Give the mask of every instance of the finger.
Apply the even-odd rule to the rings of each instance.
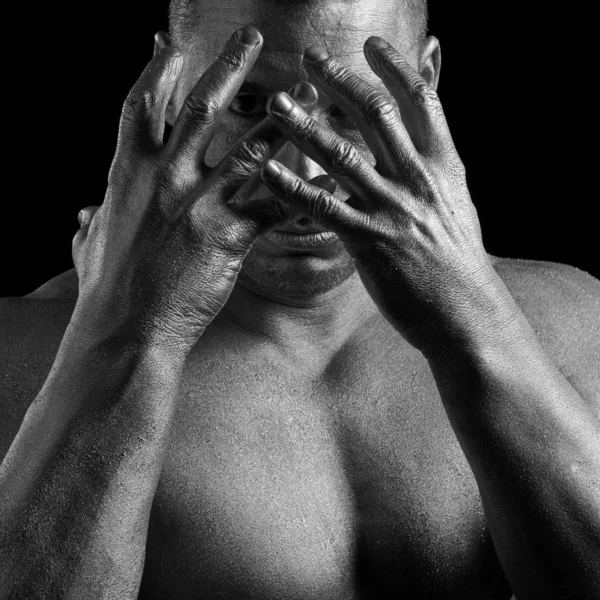
[[[313,119],[293,100],[286,93],[277,93],[268,100],[266,109],[275,124],[286,137],[337,181],[350,193],[354,195],[364,204],[365,208],[376,206],[373,200],[387,184],[380,175],[368,162],[356,147],[330,129],[319,124]]]
[[[306,182],[277,161],[269,160],[261,170],[261,175],[265,183],[281,200],[294,206],[299,209],[310,218],[322,224],[340,235],[341,240],[346,236],[350,236],[367,229],[368,221],[368,215],[337,199],[323,188]]]
[[[401,115],[418,152],[423,155],[435,155],[448,150],[451,138],[441,103],[436,92],[396,49],[379,37],[372,36],[365,43],[364,49],[366,58],[371,68],[382,80],[399,105]]]
[[[298,205],[283,201],[277,196],[259,199],[253,202],[248,202],[239,208],[240,212],[256,216],[260,214],[261,228],[260,234],[265,233],[276,228],[286,226],[306,216],[305,211]],[[321,174],[308,181],[308,183],[321,188],[331,194],[333,194],[337,188],[337,183],[329,176],[325,174]],[[259,181],[263,184],[263,180],[259,173]]]
[[[120,154],[120,149],[131,148],[153,151],[162,149],[166,107],[174,89],[181,70],[181,51],[172,45],[162,49],[150,62],[141,76],[131,89],[124,103],[121,116],[117,149],[117,154]]]
[[[331,58],[324,46],[315,45],[307,49],[304,56],[304,63],[309,76],[325,93],[333,102],[354,119],[363,137],[376,159],[378,171],[385,175],[390,175],[400,170],[405,172],[417,161],[416,151],[403,123],[396,103],[387,90],[381,91]]]
[[[247,25],[233,34],[226,44],[224,49],[198,81],[187,97],[175,123],[167,144],[167,151],[173,158],[175,164],[192,161],[195,166],[203,165],[204,156],[212,138],[230,104],[259,55],[262,44],[262,37],[256,29]]]
[[[229,199],[239,190],[238,197],[229,201],[236,204],[251,195],[259,186],[261,182],[258,172],[263,163],[278,152],[288,140],[275,125],[270,118],[266,118],[242,137],[206,178],[208,188],[218,193],[220,197]],[[307,82],[301,82],[290,88],[290,93],[302,108],[308,108],[318,102],[318,93],[314,86]]]

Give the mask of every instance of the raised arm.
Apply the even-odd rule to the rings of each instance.
[[[311,79],[355,122],[366,144],[359,148],[312,118],[284,94],[276,95],[266,109],[283,133],[351,193],[346,203],[302,180],[276,161],[267,161],[262,172],[265,181],[278,196],[336,232],[353,258],[363,283],[385,317],[400,334],[427,357],[450,422],[474,474],[497,554],[518,600],[557,599],[589,600],[600,597],[600,433],[597,347],[600,293],[590,294],[585,327],[596,329],[581,357],[580,372],[589,374],[580,392],[556,366],[538,340],[536,334],[491,263],[483,247],[478,219],[467,188],[464,167],[456,152],[434,84],[436,39],[428,38],[425,64],[428,83],[394,48],[374,36],[365,43],[364,54],[375,76],[358,76],[318,45],[305,52],[305,65]],[[376,161],[366,160],[369,151]]]
[[[79,278],[79,298],[51,370],[0,467],[0,598],[137,598],[142,573],[149,516],[174,417],[183,367],[188,353],[227,300],[244,258],[259,234],[286,224],[298,216],[277,201],[249,200],[259,165],[285,143],[268,119],[257,125],[211,170],[204,163],[204,153],[225,111],[257,57],[263,40],[254,28],[245,28],[231,39],[188,96],[167,143],[163,143],[164,111],[186,57],[170,45],[158,53],[132,89],[124,105],[116,154],[111,168],[105,201],[99,208],[82,211],[81,228],[74,240],[74,259]],[[237,193],[237,204],[227,203]]]

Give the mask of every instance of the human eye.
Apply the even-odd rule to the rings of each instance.
[[[266,107],[267,98],[259,94],[247,93],[238,93],[234,98],[229,107],[229,110],[235,114],[246,117],[267,116]]]

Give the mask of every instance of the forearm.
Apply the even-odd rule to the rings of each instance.
[[[0,468],[0,589],[4,597],[95,598],[137,598],[143,565],[149,512],[161,470],[175,408],[180,376],[185,357],[147,346],[119,344],[107,339],[96,344],[85,342],[68,330],[48,379],[27,413],[20,430]]]
[[[589,406],[563,376],[544,351],[525,317],[518,311],[508,326],[480,318],[476,327],[485,334],[475,336],[472,344],[457,344],[455,349],[428,358],[449,419],[477,480],[486,516],[499,558],[518,600],[562,598],[585,599],[595,597],[600,593],[600,422]]]

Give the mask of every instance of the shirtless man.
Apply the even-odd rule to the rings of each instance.
[[[74,268],[28,296],[3,300],[0,393],[0,596],[4,598],[345,600],[402,598],[485,599],[593,599],[600,593],[600,285],[593,277],[565,265],[500,259],[484,252],[478,221],[436,91],[440,70],[439,40],[422,35],[423,7],[398,0],[289,2],[196,0],[171,7],[172,42],[159,33],[155,56],[124,103],[117,148],[103,205],[83,210],[74,244]],[[300,237],[278,232],[302,226],[334,233]],[[174,129],[163,139],[164,120]],[[520,102],[528,95],[513,89]]]

